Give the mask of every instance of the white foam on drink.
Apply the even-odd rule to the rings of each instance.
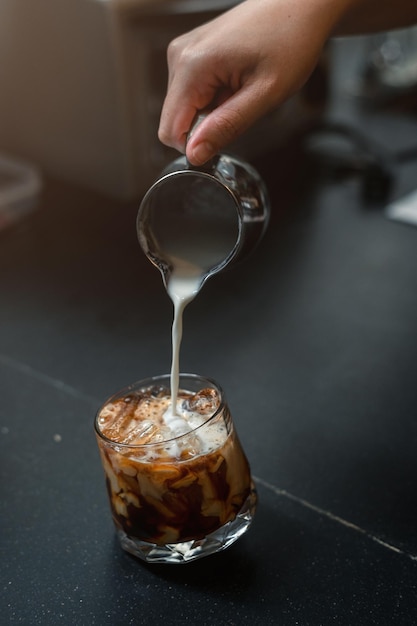
[[[177,414],[174,416],[171,406],[165,412],[163,416],[164,421],[171,430],[173,437],[181,437],[181,439],[167,442],[166,449],[173,456],[179,458],[181,455],[181,446],[185,449],[192,447],[196,456],[207,454],[220,448],[225,442],[228,436],[228,431],[223,419],[219,419],[215,424],[211,423],[204,427],[204,425],[209,417],[198,412],[185,409],[182,401],[178,401],[176,408]]]

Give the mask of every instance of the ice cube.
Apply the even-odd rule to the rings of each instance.
[[[152,423],[150,420],[144,420],[136,422],[137,421],[133,420],[128,431],[125,435],[123,439],[123,443],[129,444],[133,444],[142,445],[151,442],[157,433],[159,429],[157,425]]]
[[[130,429],[130,425],[136,408],[142,399],[142,394],[132,394],[108,404],[102,409],[98,420],[101,432],[107,437],[112,440],[119,443],[123,441],[126,433]]]
[[[213,414],[217,409],[219,405],[219,398],[218,393],[215,389],[209,388],[204,388],[190,397],[184,400],[183,405],[184,409],[191,412],[197,412],[204,415]]]
[[[157,431],[154,436],[152,440],[152,443],[162,443],[170,440],[175,436],[172,432],[169,426],[159,426]]]
[[[183,436],[178,442],[179,447],[180,451],[180,455],[182,460],[194,458],[200,454],[202,450],[202,446],[199,437],[192,433]]]

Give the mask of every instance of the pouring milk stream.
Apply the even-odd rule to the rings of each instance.
[[[223,250],[219,243],[223,238],[219,237],[213,240],[206,240],[204,247],[194,247],[190,254],[190,246],[187,246],[186,258],[181,258],[179,250],[178,256],[169,255],[171,269],[169,276],[165,278],[167,292],[173,302],[174,314],[172,328],[172,353],[171,376],[170,382],[171,386],[171,407],[165,414],[164,419],[173,431],[181,435],[181,427],[186,426],[186,422],[182,420],[177,402],[180,370],[179,364],[180,358],[180,351],[183,329],[183,315],[185,307],[196,297],[214,265],[214,259],[224,260],[230,252],[230,241],[223,240]],[[193,262],[187,259],[193,258]]]
[[[265,186],[257,171],[239,158],[221,154],[203,168],[193,168],[184,156],[177,159],[166,168],[159,179],[148,190],[140,205],[137,221],[137,234],[142,248],[149,259],[160,271],[166,288],[175,308],[172,329],[171,406],[165,415],[165,420],[173,432],[180,434],[183,422],[177,402],[179,378],[179,357],[182,334],[184,309],[196,296],[207,279],[227,266],[242,258],[255,247],[265,231],[269,216],[269,200]]]

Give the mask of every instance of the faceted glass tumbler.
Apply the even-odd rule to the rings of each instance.
[[[180,390],[194,394],[206,389],[218,397],[217,409],[205,417],[203,423],[182,435],[151,443],[133,444],[113,441],[100,430],[100,418],[103,408],[120,401],[130,402],[135,395],[165,388],[169,391],[169,375],[163,375],[139,381],[112,396],[97,413],[95,420],[95,431],[105,474],[112,516],[121,545],[126,551],[147,562],[156,563],[186,563],[223,550],[234,543],[250,526],[255,512],[257,497],[246,456],[240,442],[222,389],[215,381],[193,374],[180,374]]]

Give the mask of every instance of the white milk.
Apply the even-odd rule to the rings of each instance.
[[[173,264],[173,270],[169,278],[167,286],[167,291],[173,302],[174,308],[174,316],[172,328],[172,354],[171,377],[171,411],[167,411],[165,415],[166,423],[174,430],[180,429],[182,420],[178,413],[177,406],[177,402],[179,383],[179,355],[182,336],[183,320],[183,312],[187,304],[193,300],[199,291],[206,272],[199,267],[195,265],[177,258],[172,258]]]
[[[216,222],[214,231],[212,226],[208,221],[204,228],[199,222],[198,237],[189,236],[177,246],[175,241],[171,242],[169,252],[165,249],[165,256],[171,266],[172,270],[167,282],[167,291],[174,305],[174,318],[172,328],[171,404],[171,406],[165,415],[165,423],[180,434],[181,428],[186,424],[179,414],[177,402],[179,383],[179,355],[182,336],[182,323],[184,309],[195,297],[199,291],[204,280],[211,271],[225,260],[236,243],[238,235],[237,217],[233,211],[233,223],[225,224],[220,229]]]

